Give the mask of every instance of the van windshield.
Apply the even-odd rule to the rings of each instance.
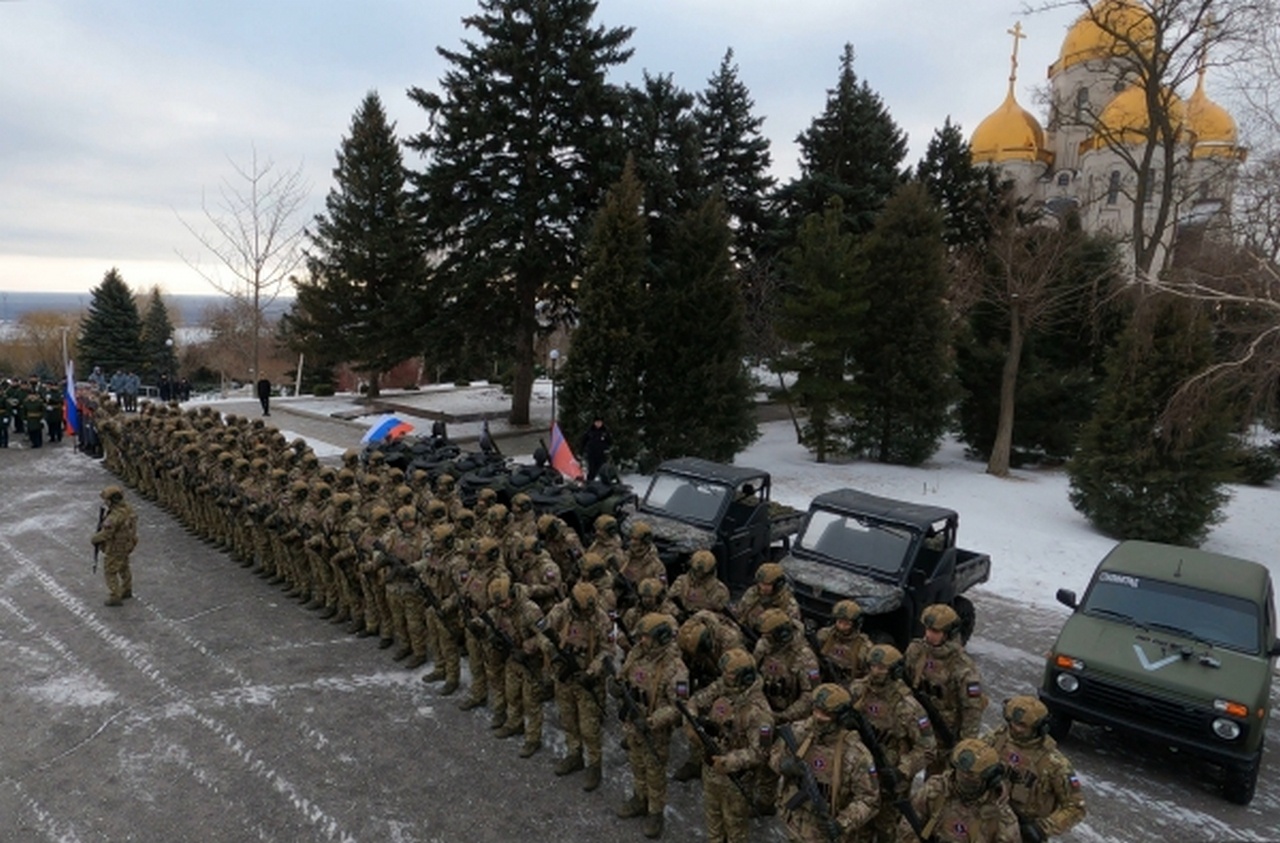
[[[1250,654],[1260,654],[1260,622],[1257,606],[1248,600],[1167,582],[1104,570],[1098,576],[1085,596],[1081,609],[1085,614],[1129,622],[1136,626],[1175,634]]]
[[[915,536],[913,532],[900,526],[859,518],[828,510],[816,509],[811,512],[803,533],[797,541],[800,547],[828,558],[844,567],[894,573],[899,571]]]

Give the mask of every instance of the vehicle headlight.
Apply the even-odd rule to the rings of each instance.
[[[1241,728],[1239,724],[1233,720],[1226,718],[1215,718],[1212,724],[1213,732],[1220,738],[1226,740],[1233,740],[1239,737],[1241,733]]]
[[[1062,672],[1057,675],[1055,681],[1057,686],[1063,691],[1067,693],[1075,693],[1079,688],[1080,684],[1078,679],[1074,674]]]

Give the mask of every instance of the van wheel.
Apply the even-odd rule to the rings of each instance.
[[[976,611],[971,601],[963,596],[955,596],[952,605],[960,619],[960,635],[962,644],[967,644],[975,629],[976,623]]]
[[[1232,765],[1225,768],[1222,792],[1225,799],[1235,804],[1246,805],[1250,803],[1255,793],[1260,764],[1260,757],[1251,763],[1243,765]]]
[[[1069,734],[1074,720],[1068,715],[1057,713],[1051,713],[1049,720],[1049,734],[1058,742],[1065,740]]]

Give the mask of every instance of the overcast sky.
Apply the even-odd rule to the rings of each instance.
[[[234,176],[230,160],[246,163],[253,149],[282,168],[303,167],[310,190],[307,218],[322,207],[339,145],[365,92],[378,91],[401,138],[422,130],[425,114],[404,95],[409,86],[434,88],[445,67],[435,47],[457,48],[464,34],[461,18],[478,10],[477,0],[364,0],[360,2],[273,0],[198,2],[194,0],[17,0],[0,3],[0,291],[41,290],[88,291],[114,265],[135,290],[157,284],[170,293],[214,292],[179,256],[209,262],[180,220],[202,227],[201,197]],[[616,82],[638,82],[643,72],[672,74],[677,86],[700,92],[730,47],[772,144],[775,175],[784,181],[797,173],[795,137],[818,115],[837,76],[842,45],[855,45],[857,74],[879,92],[910,140],[909,164],[917,162],[933,132],[949,114],[968,133],[1003,100],[1012,39],[1005,31],[1020,19],[1028,36],[1021,45],[1018,96],[1024,106],[1040,114],[1034,98],[1076,12],[1072,8],[1026,16],[1017,0],[603,0],[595,18],[603,26],[634,26],[632,60],[613,77]]]

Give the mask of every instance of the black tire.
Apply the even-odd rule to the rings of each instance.
[[[1055,741],[1061,742],[1067,738],[1073,724],[1073,720],[1070,716],[1059,713],[1051,713],[1049,720],[1049,732]]]
[[[1222,795],[1227,801],[1240,805],[1248,805],[1254,797],[1260,766],[1260,757],[1249,764],[1228,766],[1224,770],[1224,777],[1222,789]]]
[[[976,627],[976,610],[971,601],[963,596],[956,596],[953,601],[952,607],[960,618],[960,639],[963,644],[967,644]]]

